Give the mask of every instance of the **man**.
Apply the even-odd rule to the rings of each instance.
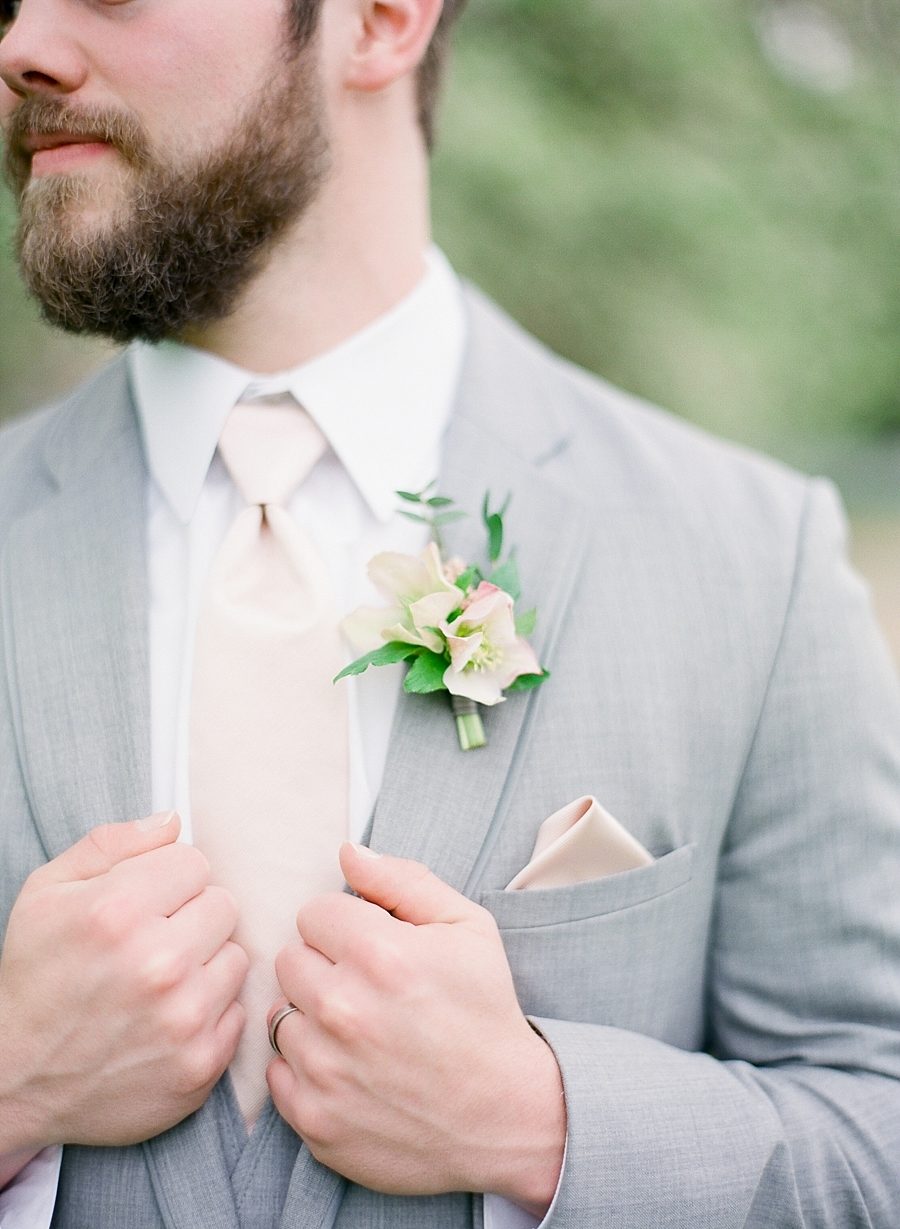
[[[840,517],[829,489],[707,439],[547,356],[428,251],[427,147],[440,60],[457,6],[437,0],[121,0],[7,0],[0,59],[8,173],[19,196],[22,273],[51,321],[136,344],[62,405],[9,426],[0,445],[3,641],[0,738],[5,943],[0,973],[0,1139],[3,1227],[339,1226],[804,1227],[895,1226],[900,1215],[900,905],[900,705],[861,587],[842,563]],[[441,491],[474,508],[486,490],[514,493],[508,519],[528,600],[541,612],[533,643],[552,678],[486,713],[487,748],[460,752],[444,696],[398,695],[402,666],[364,676],[350,694],[330,687],[336,613],[363,600],[368,556],[424,547],[421,526],[395,517],[392,491],[423,488],[439,469]],[[537,891],[516,887],[548,815],[587,794],[602,802],[577,812],[604,830]],[[277,445],[300,423],[312,459],[298,488],[261,489],[305,444]],[[271,564],[274,593],[302,577],[305,597],[256,607],[247,597]],[[622,874],[590,870],[610,839],[640,855]],[[277,443],[255,478],[242,471],[264,422]],[[469,562],[480,548],[476,522],[460,523],[449,545]],[[254,930],[270,906],[284,928],[274,948]],[[267,1017],[276,1050],[261,1083]]]

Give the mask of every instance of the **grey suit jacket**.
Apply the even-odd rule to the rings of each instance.
[[[561,363],[470,291],[471,338],[459,399],[446,442],[442,488],[475,510],[485,490],[515,493],[508,517],[529,604],[540,608],[536,646],[553,679],[487,712],[488,749],[461,754],[442,696],[403,698],[370,836],[377,849],[419,859],[495,913],[523,1005],[553,1047],[565,1076],[569,1146],[549,1229],[806,1229],[897,1228],[900,1212],[900,706],[893,670],[874,627],[864,588],[843,563],[841,514],[830,488],[709,438]],[[119,360],[57,408],[15,423],[0,436],[0,834],[3,924],[29,869],[72,844],[91,825],[146,813],[150,798],[143,458],[124,367]],[[209,1106],[173,1130],[134,1150],[70,1150],[80,1161],[66,1190],[83,1210],[63,1224],[233,1228],[246,1221],[228,1184],[231,1169]],[[555,808],[591,792],[657,857],[651,866],[576,886],[509,894],[501,889],[529,859],[538,825]],[[385,1197],[346,1183],[299,1150],[284,1204],[267,1223],[307,1229],[458,1229],[479,1221],[479,1201],[460,1194],[424,1199]],[[481,552],[476,517],[460,527],[452,546],[464,556]]]

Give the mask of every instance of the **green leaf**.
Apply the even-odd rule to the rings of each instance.
[[[335,683],[345,677],[362,674],[370,666],[383,666],[405,660],[414,655],[423,651],[422,646],[401,642],[391,641],[357,659],[344,668],[334,679]]]
[[[454,583],[463,593],[467,593],[470,589],[478,586],[483,579],[483,575],[480,569],[476,566],[471,566],[461,573]]]
[[[531,690],[539,686],[550,677],[550,672],[545,670],[538,674],[527,674],[519,676],[505,689],[506,693],[513,693]]]
[[[486,492],[482,506],[482,518],[488,532],[489,546],[489,554],[492,564],[498,560],[502,552],[504,528],[503,519],[511,499],[511,494],[508,494],[499,510],[491,513],[490,506],[490,493]]]
[[[498,560],[502,552],[503,542],[503,520],[499,514],[495,513],[488,516],[486,520],[486,525],[488,532],[488,547],[490,560],[493,564]]]
[[[448,507],[454,503],[454,500],[450,498],[442,496],[434,496],[425,501],[429,507],[435,508]]]
[[[418,504],[422,502],[422,498],[421,494],[400,490],[396,490],[394,493],[401,499],[405,501]]]
[[[461,510],[455,510],[446,512],[438,513],[433,519],[431,523],[436,526],[448,524],[464,519],[468,514]]]
[[[411,512],[402,509],[399,510],[399,514],[407,519],[430,526],[432,523],[431,519],[420,514]]]
[[[532,609],[516,617],[515,622],[515,628],[518,635],[525,637],[531,636],[535,628],[537,620],[537,609]]]
[[[404,691],[413,694],[425,694],[444,689],[443,677],[448,665],[446,658],[429,650],[423,650],[413,663],[408,672],[404,681]]]
[[[518,600],[521,595],[521,588],[516,560],[511,556],[507,561],[495,569],[489,578],[490,582],[509,594],[514,600]]]

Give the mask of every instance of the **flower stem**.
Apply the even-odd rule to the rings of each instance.
[[[461,750],[468,751],[485,746],[487,741],[478,705],[472,700],[465,697],[451,695],[451,706],[456,722],[459,743]]]

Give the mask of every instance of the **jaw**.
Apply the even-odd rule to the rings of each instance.
[[[31,232],[38,233],[48,226],[66,231],[70,236],[85,239],[105,229],[122,212],[128,201],[130,173],[120,163],[113,165],[110,158],[106,157],[75,173],[46,175],[28,180],[20,199],[20,213],[22,233],[27,236]]]

